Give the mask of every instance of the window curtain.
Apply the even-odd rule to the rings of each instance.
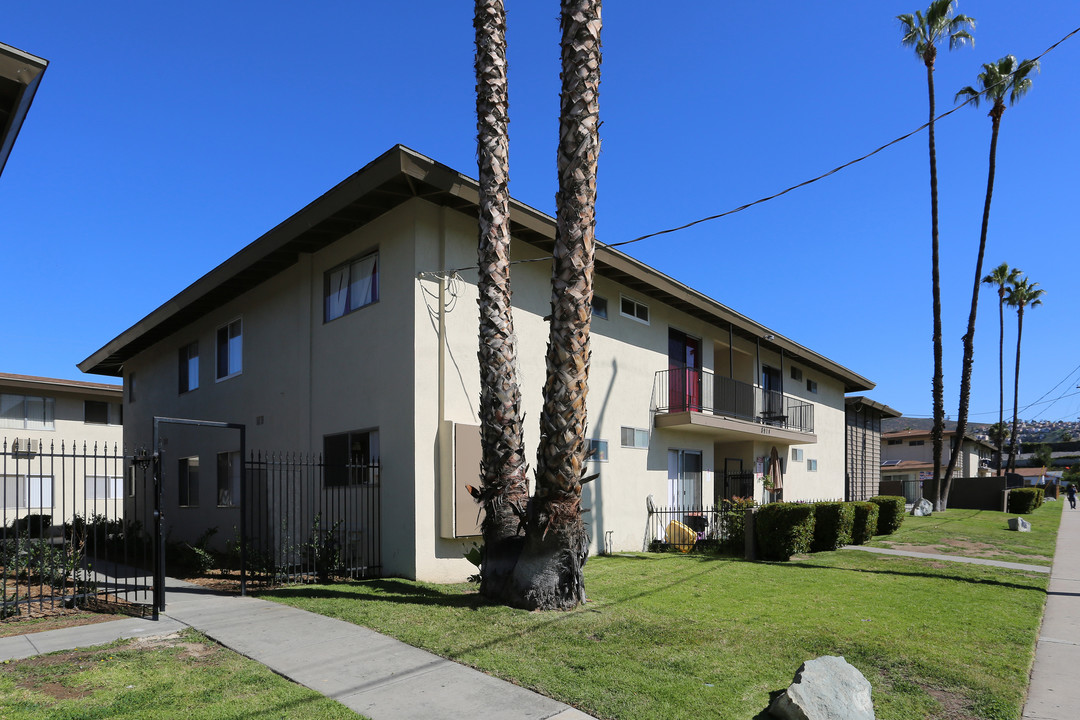
[[[377,256],[373,255],[361,259],[353,263],[351,267],[351,280],[349,289],[350,299],[350,310],[356,309],[374,302],[377,298],[377,285],[375,284]]]
[[[333,320],[345,314],[347,308],[349,267],[343,267],[330,273],[328,281],[329,285],[326,298],[326,320]]]

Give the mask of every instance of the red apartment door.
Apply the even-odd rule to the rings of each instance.
[[[700,340],[675,329],[669,329],[669,404],[672,411],[701,410],[701,363]]]

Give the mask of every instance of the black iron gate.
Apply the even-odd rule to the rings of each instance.
[[[142,615],[158,613],[154,598],[157,589],[154,523],[156,507],[150,455],[141,454],[125,456],[117,445],[57,444],[30,438],[14,438],[0,442],[0,521],[0,572],[3,584],[0,618],[5,619],[48,614],[74,608],[104,609]]]

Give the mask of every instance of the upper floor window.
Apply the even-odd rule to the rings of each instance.
[[[179,380],[179,393],[191,392],[199,387],[199,349],[198,342],[196,341],[179,348],[178,368]]]
[[[55,430],[55,403],[54,398],[8,394],[1,394],[0,399],[0,428],[40,430]]]
[[[644,304],[626,296],[621,297],[620,311],[621,315],[637,320],[649,325],[649,307]]]
[[[818,390],[818,384],[815,380],[807,379],[806,384],[808,392],[817,394]]]
[[[217,330],[217,361],[216,376],[218,380],[224,379],[240,374],[242,370],[242,319],[237,319]]]
[[[608,303],[606,298],[600,296],[594,295],[592,302],[592,310],[593,316],[606,319],[608,318]]]
[[[901,439],[889,439],[887,442],[888,445],[899,445],[903,444],[903,440]]]
[[[909,446],[921,446],[925,445],[925,441],[923,440],[912,440],[908,442]]]
[[[87,424],[122,425],[122,405],[119,403],[111,403],[104,401],[98,401],[86,400],[84,403],[84,422]]]
[[[791,380],[800,381],[803,379],[803,374],[801,369],[793,366],[790,369]]]
[[[346,263],[328,271],[325,276],[324,307],[324,321],[327,322],[379,301],[379,257],[377,252]]]

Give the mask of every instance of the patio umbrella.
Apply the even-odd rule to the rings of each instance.
[[[775,445],[771,450],[768,468],[768,473],[773,483],[773,492],[780,492],[783,488],[783,480],[780,459]]]

